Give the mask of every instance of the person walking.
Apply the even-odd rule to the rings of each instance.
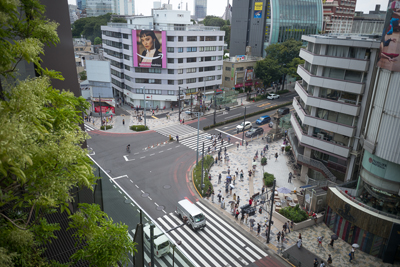
[[[281,237],[281,242],[283,243],[284,242],[285,234],[282,230]]]
[[[328,256],[327,264],[328,262],[329,265],[332,264],[332,258],[330,253]]]
[[[332,246],[333,249],[334,239],[331,239],[331,243],[330,241],[329,245]]]
[[[352,256],[351,254],[353,260],[355,257],[354,253],[355,251],[353,247],[352,246],[351,252]]]
[[[258,223],[257,230],[257,236],[259,236],[261,231],[261,227],[260,223]]]
[[[237,204],[239,207],[240,201],[240,196],[238,194],[237,199]]]
[[[263,185],[261,192],[261,194],[264,194],[265,189],[265,185]]]
[[[240,175],[240,179],[242,182],[244,178],[244,174],[242,169]]]
[[[275,153],[275,158],[276,160],[274,161],[277,161],[278,155],[278,153]]]
[[[239,148],[239,143],[237,143],[237,151]]]
[[[251,178],[252,172],[253,171],[249,170],[249,180]]]
[[[218,201],[220,204],[222,196],[221,191],[220,189],[219,192],[217,196],[218,197]]]
[[[278,232],[277,237],[278,244],[280,242],[281,232]]]
[[[318,243],[318,247],[321,246],[322,248],[322,238],[320,235],[317,239]]]
[[[179,136],[177,134],[176,139],[179,144]]]
[[[298,239],[297,244],[298,248],[300,249],[302,245],[302,239]]]
[[[288,179],[288,183],[291,183],[292,178],[292,174],[290,171]]]
[[[218,176],[218,184],[222,183],[221,182],[222,176],[221,171]]]
[[[123,118],[122,124],[125,125],[125,120]]]
[[[231,184],[229,187],[230,196],[231,194],[232,196],[232,190],[233,188]]]
[[[225,205],[224,199],[225,198],[222,198],[221,203],[221,207],[223,210],[225,206],[224,203]]]
[[[235,218],[237,221],[238,219],[239,211],[237,210],[236,209]]]
[[[283,224],[283,228],[282,232],[286,232],[287,225],[286,222]]]
[[[313,264],[314,267],[318,267],[319,263],[317,258],[315,258]]]
[[[234,202],[231,202],[230,207],[231,207],[231,211],[234,215]]]
[[[251,206],[253,202],[253,199],[251,197],[249,200],[249,205]]]
[[[352,252],[350,252],[349,255],[350,258],[349,259],[350,264],[353,258],[352,255]]]
[[[236,193],[234,193],[233,196],[233,201],[236,202]]]
[[[287,229],[289,233],[291,232],[290,227],[290,221],[287,221]]]
[[[214,198],[215,194],[214,191],[212,191],[211,196],[212,203],[214,203]]]
[[[325,267],[325,264],[323,260],[321,260],[321,262],[320,267]]]

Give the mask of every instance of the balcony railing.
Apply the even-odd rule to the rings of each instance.
[[[334,182],[327,180],[319,180],[313,179],[307,176],[306,174],[306,184],[309,185],[314,185],[318,187],[332,186],[336,186],[338,185]]]
[[[323,172],[324,174],[330,181],[335,182],[336,178],[323,163],[317,160],[313,159],[310,158],[299,153],[298,154],[298,150],[294,145],[293,147],[293,151],[295,155],[297,161],[299,162],[315,168],[316,169]],[[295,133],[293,128],[288,129],[288,136],[291,143],[291,144],[295,144],[294,139]]]

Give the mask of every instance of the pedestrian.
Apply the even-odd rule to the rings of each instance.
[[[285,153],[284,152],[284,148],[286,147],[282,146],[281,149],[281,154]]]
[[[248,142],[246,140],[245,147],[247,151]]]
[[[278,232],[277,237],[278,244],[280,242],[281,232]]]
[[[253,230],[254,226],[254,220],[250,220],[250,230],[253,231],[254,229]]]
[[[216,165],[218,161],[218,157],[215,157],[215,163]]]
[[[179,144],[179,136],[177,134],[176,139]]]
[[[237,143],[237,151],[239,148],[239,143]]]
[[[332,259],[331,254],[329,254],[327,262],[328,264],[332,264]]]
[[[230,168],[229,165],[227,171],[228,175],[230,175]]]
[[[321,260],[321,262],[320,267],[325,267],[325,264],[323,260]]]
[[[238,206],[235,202],[234,205],[234,214],[236,214],[237,209],[238,211]]]
[[[261,192],[261,194],[264,194],[265,189],[265,185],[263,185]]]
[[[314,267],[318,267],[319,263],[316,257],[313,264]]]
[[[259,236],[261,231],[261,226],[258,222],[257,231],[257,236]]]
[[[214,191],[212,191],[211,196],[212,203],[214,203],[214,194],[215,196]]]
[[[321,246],[322,248],[322,238],[320,235],[317,239],[318,243],[318,247]]]
[[[286,232],[287,225],[286,222],[283,224],[283,231],[281,232]]]
[[[245,224],[247,224],[248,219],[249,215],[250,214],[246,213],[245,218]]]
[[[184,119],[182,119],[182,124],[184,124]]]
[[[299,233],[299,237],[297,238],[302,239],[301,233]]]
[[[242,169],[240,175],[240,179],[242,182],[244,178],[244,174]]]
[[[281,241],[283,244],[284,240],[285,234],[282,230],[281,237]]]
[[[235,218],[237,221],[238,219],[239,211],[237,210],[236,209]]]
[[[302,239],[298,239],[297,244],[298,248],[300,249],[302,245]]]
[[[239,172],[238,167],[236,171],[235,169],[235,173],[238,178],[239,176]]]
[[[355,251],[353,247],[352,247],[351,251],[352,257],[353,260],[355,257],[354,253]]]
[[[240,200],[240,196],[238,194],[237,199],[237,204],[239,207]]]
[[[152,114],[154,117],[155,113],[154,110],[152,110]]]
[[[276,160],[274,161],[277,161],[278,155],[278,153],[275,153],[275,158]]]
[[[234,207],[234,202],[231,202],[231,206],[230,204],[231,208],[231,212],[233,213]]]
[[[289,235],[290,233],[290,221],[287,221],[286,225],[286,229],[289,230]]]
[[[236,201],[236,193],[234,193],[233,196],[233,201],[237,202]]]
[[[266,148],[268,152],[269,148],[268,144],[267,143]]]
[[[236,175],[233,175],[233,185],[235,185]]]
[[[295,222],[291,221],[291,229],[293,230],[294,223]]]
[[[225,202],[224,204],[224,198],[222,198],[221,203],[221,208],[224,209],[225,205],[224,206]]]
[[[353,258],[352,255],[352,252],[350,252],[349,255],[350,259],[349,260],[350,264]]]
[[[253,171],[249,170],[249,178],[251,178],[252,172]]]
[[[292,174],[290,171],[288,179],[288,183],[291,183],[292,178]]]
[[[332,246],[333,249],[334,239],[331,239],[331,243],[330,241],[329,245]]]
[[[220,189],[219,192],[217,196],[218,197],[218,201],[220,204],[222,196],[221,191]]]
[[[249,200],[249,205],[251,206],[253,202],[253,199],[251,197]]]
[[[221,171],[218,176],[218,184],[222,183],[221,182],[222,176]]]

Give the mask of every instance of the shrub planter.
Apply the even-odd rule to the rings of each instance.
[[[99,128],[102,130],[108,130],[113,128],[113,126],[111,125],[104,125]]]
[[[265,171],[263,177],[264,185],[268,186],[266,187],[271,187],[273,184],[273,180],[274,182],[275,178],[273,174],[270,174],[266,172]]]
[[[210,169],[214,162],[214,158],[212,156],[208,155],[204,157],[204,162],[203,166],[204,170],[204,182],[205,186],[203,190],[204,190],[202,195],[201,180],[201,161],[200,159],[198,163],[194,168],[192,177],[194,185],[196,188],[199,194],[203,197],[205,197],[209,188],[211,188],[211,193],[213,190],[213,188],[211,183],[208,178],[208,173]],[[215,176],[214,179],[216,179]]]
[[[293,226],[293,230],[299,230],[314,225],[315,223],[313,218],[309,219],[308,219],[299,223],[294,223]],[[273,213],[273,217],[274,217],[283,223],[284,223],[291,220],[285,217],[281,214],[275,211]],[[319,223],[323,222],[324,215],[320,214],[317,214],[317,222]]]
[[[146,126],[142,125],[133,125],[129,127],[131,128],[130,129],[133,131],[143,131],[148,130],[150,129]]]

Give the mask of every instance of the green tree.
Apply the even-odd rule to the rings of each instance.
[[[127,20],[124,18],[123,18],[116,17],[112,19],[112,22],[115,23],[127,23]]]
[[[255,75],[262,80],[265,88],[270,86],[272,83],[280,78],[282,74],[282,67],[278,64],[278,60],[277,60],[273,58],[267,57],[257,62],[255,68]]]
[[[305,61],[298,57],[296,57],[290,62],[286,65],[286,74],[289,75],[297,80],[301,78],[300,77],[297,73],[298,64],[299,65],[305,64],[304,63]]]
[[[229,50],[230,42],[231,26],[229,25],[224,25],[221,29],[221,30],[225,31],[225,35],[224,40],[227,45],[228,45],[228,48]]]
[[[102,43],[102,39],[100,37],[96,37],[94,40],[94,45],[98,45]]]
[[[225,25],[226,25],[226,21],[216,16],[206,16],[204,20],[201,23],[205,25],[206,26],[214,26],[221,27]]]
[[[137,244],[132,242],[127,233],[128,229],[127,225],[120,223],[114,224],[112,219],[105,213],[101,211],[99,205],[79,204],[79,211],[69,217],[72,221],[69,228],[78,230],[74,234],[77,241],[76,246],[84,248],[78,250],[71,258],[76,262],[79,260],[87,260],[94,266],[104,267],[113,266],[119,266],[118,261],[122,260],[122,265],[125,266],[129,259],[125,256],[137,252],[135,245]],[[107,254],[107,258],[103,256]]]
[[[42,257],[43,245],[55,238],[54,231],[60,229],[59,224],[49,224],[44,216],[60,211],[69,213],[68,204],[73,201],[73,189],[81,187],[93,188],[96,178],[93,173],[91,160],[86,156],[88,152],[79,146],[89,137],[79,126],[84,122],[81,115],[89,106],[85,99],[76,97],[70,91],[54,89],[51,85],[51,79],[63,79],[60,73],[42,68],[40,64],[44,45],[56,44],[59,40],[57,33],[57,23],[49,21],[44,15],[44,6],[40,4],[40,0],[25,0],[21,1],[0,1],[0,44],[2,48],[0,55],[0,122],[4,128],[0,132],[0,266],[49,266],[48,262]],[[18,81],[17,64],[23,60],[34,65],[40,76]],[[117,226],[108,225],[108,229],[118,236],[122,233]],[[109,260],[109,254],[95,254],[95,258],[105,257]],[[126,260],[126,256],[119,259]]]
[[[87,75],[86,71],[83,71],[79,73],[80,79],[81,81],[82,79],[82,81],[87,79]]]
[[[107,25],[108,21],[109,23],[111,18],[111,13],[107,13],[109,14],[101,15],[102,16],[83,18],[79,19],[73,23],[72,28],[72,34],[74,38],[79,38],[82,36],[89,40],[91,40],[93,44],[96,37],[101,37],[101,26],[103,25]]]

